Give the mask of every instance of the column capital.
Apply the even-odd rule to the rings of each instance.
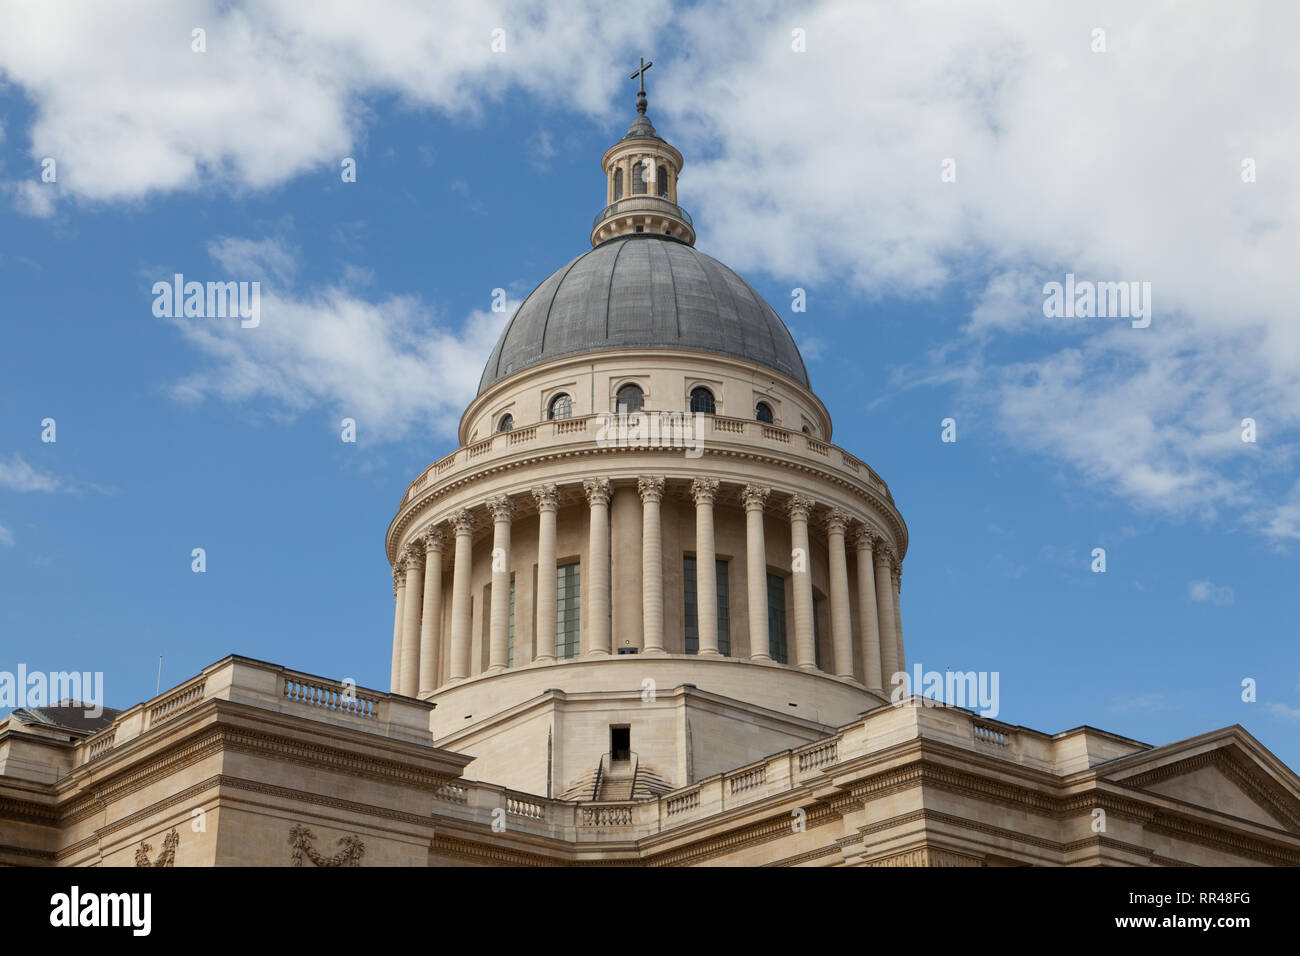
[[[469,509],[461,509],[450,516],[449,520],[453,527],[457,536],[472,534],[475,523],[475,519],[472,513]]]
[[[853,543],[857,551],[872,551],[879,537],[875,532],[865,525],[859,525],[853,533]]]
[[[602,477],[585,479],[583,483],[584,492],[590,506],[603,505],[608,505],[612,492],[610,479]]]
[[[874,561],[877,566],[885,566],[892,569],[896,562],[896,556],[892,546],[885,542],[883,538],[877,541],[876,545]]]
[[[423,567],[425,559],[425,553],[423,548],[416,541],[412,541],[403,549],[402,556],[402,562],[405,570],[419,569]]]
[[[770,488],[751,485],[745,485],[741,492],[742,503],[746,512],[755,511],[763,511],[770,493]]]
[[[392,575],[394,596],[397,595],[398,589],[405,586],[404,562],[400,556],[394,564]]]
[[[535,500],[539,513],[545,511],[555,512],[558,508],[559,496],[558,486],[552,482],[531,488],[531,493]]]
[[[791,520],[808,520],[816,501],[811,498],[797,493],[791,496],[787,505],[787,509]]]
[[[891,575],[895,589],[901,591],[901,563],[896,561],[891,568]]]
[[[485,503],[495,522],[511,521],[514,514],[514,504],[512,498],[508,495],[502,494],[488,499]]]
[[[643,502],[661,502],[663,497],[665,482],[665,476],[639,476],[638,481],[638,492]]]
[[[691,491],[692,497],[697,505],[704,504],[711,504],[715,502],[720,484],[719,480],[705,477],[698,477],[692,480]]]
[[[421,531],[420,536],[424,543],[426,555],[435,552],[441,552],[445,542],[445,533],[442,527],[438,526],[430,526]]]
[[[829,534],[844,534],[850,520],[850,515],[838,508],[832,508],[826,516],[825,521],[826,529]]]

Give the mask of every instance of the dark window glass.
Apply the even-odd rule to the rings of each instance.
[[[683,563],[685,633],[685,653],[697,654],[699,649],[698,630],[697,570],[696,557],[685,555]],[[730,656],[728,578],[727,561],[716,559],[717,595],[718,649],[723,655]]]
[[[566,419],[572,416],[572,399],[566,394],[561,394],[552,398],[548,407],[548,419]]]
[[[811,436],[812,432],[809,426],[805,424],[802,427],[802,432]]]
[[[631,190],[633,194],[644,194],[648,191],[644,176],[645,170],[643,164],[639,162],[634,165],[632,172],[632,179]]]
[[[668,198],[668,174],[665,166],[659,165],[657,168],[657,191],[659,196],[663,198]]]
[[[498,432],[505,432],[513,430],[513,418],[511,414],[506,414],[501,419],[498,426]]]
[[[690,392],[690,412],[697,413],[714,414],[715,410],[714,396],[709,389],[702,387],[697,387]]]
[[[773,412],[770,406],[766,403],[761,401],[757,403],[755,412],[757,420],[764,423],[772,424],[774,420]]]
[[[767,576],[768,594],[769,656],[779,663],[787,663],[786,632],[785,583],[783,578],[769,572]]]
[[[568,659],[577,657],[579,649],[580,607],[580,564],[575,562],[570,564],[560,565],[557,569],[557,620],[555,656],[559,659]]]
[[[616,401],[617,411],[624,412],[640,411],[643,407],[644,400],[641,388],[634,384],[628,384],[619,388],[616,394]]]
[[[615,200],[621,199],[624,191],[623,180],[623,171],[620,167],[614,171],[613,178],[613,192]]]

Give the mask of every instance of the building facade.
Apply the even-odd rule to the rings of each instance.
[[[916,698],[892,702],[893,675],[906,667],[899,592],[908,531],[888,486],[865,461],[833,443],[832,423],[785,324],[742,277],[695,248],[695,224],[677,200],[684,157],[654,130],[641,90],[635,122],[601,158],[605,194],[584,252],[543,281],[519,307],[487,361],[477,395],[461,417],[458,449],[430,465],[407,486],[385,539],[394,592],[390,690],[368,690],[240,657],[227,658],[156,699],[88,721],[68,707],[16,712],[0,724],[0,863],[50,865],[934,865],[938,866],[1300,864],[1300,779],[1237,726],[1158,748],[1087,727],[1049,735]]]

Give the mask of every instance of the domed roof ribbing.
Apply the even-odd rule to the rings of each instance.
[[[769,367],[810,388],[807,371],[792,337],[779,316],[744,279],[715,259],[682,242],[652,234],[633,234],[606,241],[553,273],[528,296],[502,334],[487,363],[480,382],[479,394],[514,372],[561,357],[612,350],[654,348],[694,350],[739,358]]]

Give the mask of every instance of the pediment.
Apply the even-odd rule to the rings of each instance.
[[[1300,834],[1300,779],[1239,727],[1222,732],[1148,751],[1119,761],[1100,774],[1104,779],[1269,827]]]

